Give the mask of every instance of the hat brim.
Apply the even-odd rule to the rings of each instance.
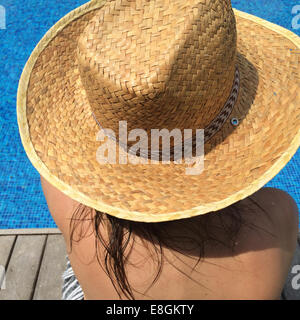
[[[169,163],[151,164],[100,164],[95,157],[100,143],[96,138],[99,129],[92,115],[86,93],[81,82],[76,59],[77,38],[95,12],[105,3],[91,2],[72,11],[49,30],[34,50],[24,69],[19,83],[17,103],[17,115],[20,134],[24,148],[31,162],[41,175],[62,192],[81,203],[120,218],[146,222],[158,222],[186,218],[222,209],[254,193],[275,176],[287,163],[298,149],[300,142],[300,121],[299,58],[300,41],[298,36],[283,28],[251,15],[235,10],[238,36],[238,63],[240,74],[240,88],[238,100],[231,115],[241,121],[235,129],[228,119],[222,129],[210,140],[205,144],[205,152],[204,171],[199,175],[186,175],[186,164]]]

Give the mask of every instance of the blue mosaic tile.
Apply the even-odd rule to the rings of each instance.
[[[1,198],[0,205],[0,229],[13,228],[34,228],[55,227],[55,223],[49,213],[40,185],[39,175],[29,161],[23,149],[19,136],[16,115],[16,97],[18,82],[23,68],[30,54],[40,39],[53,24],[70,11],[88,1],[70,0],[61,1],[55,0],[42,1],[30,0],[0,0],[0,5],[6,9],[6,29],[0,29],[1,48],[0,53],[0,90],[1,94],[0,109],[0,194]],[[291,23],[296,14],[292,14],[292,8],[296,5],[300,5],[300,1],[284,0],[232,0],[233,7],[260,17],[280,25],[300,35],[300,28],[294,29]],[[285,168],[270,182],[266,186],[275,187],[285,190],[295,199],[300,208],[299,174],[300,156],[299,150]]]

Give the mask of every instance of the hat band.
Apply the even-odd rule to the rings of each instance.
[[[240,85],[240,76],[239,72],[238,67],[236,67],[234,80],[231,92],[229,97],[224,105],[222,109],[212,122],[204,129],[204,144],[215,135],[223,126],[229,117],[236,103],[239,91]],[[119,144],[119,146],[127,152],[135,156],[137,155],[137,151],[141,157],[145,158],[149,158],[149,151],[150,150],[132,146],[129,150],[127,144],[117,140],[115,137],[110,135],[106,131],[101,125],[95,115],[93,111],[92,114],[99,128],[105,132],[105,135]],[[170,153],[164,154],[161,150],[151,150],[151,158],[154,160],[160,160],[160,157],[164,158],[164,156],[168,157],[171,152],[174,156],[174,161],[176,158],[176,154],[181,156],[182,149],[183,145],[186,146],[191,146],[192,149],[194,139],[193,137],[183,141],[185,143],[171,147]]]
[[[228,118],[232,112],[233,109],[237,100],[240,84],[240,77],[238,67],[236,67],[235,76],[233,86],[229,97],[220,113],[216,116],[216,117],[204,130],[204,141],[206,142],[211,138],[221,129]]]

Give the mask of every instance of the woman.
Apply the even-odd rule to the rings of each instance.
[[[116,289],[120,292],[123,299],[133,293],[135,299],[174,299],[178,300],[217,299],[279,299],[287,276],[296,247],[298,227],[298,209],[296,203],[286,192],[273,188],[263,188],[251,196],[221,211],[177,222],[169,222],[152,225],[121,221],[113,217],[108,218],[100,212],[92,212],[86,207],[78,214],[73,215],[80,204],[62,193],[41,177],[42,186],[50,211],[66,242],[69,258],[76,276],[83,290],[85,299],[99,299],[104,300],[119,299]],[[113,267],[107,270],[101,268],[97,256],[101,260],[110,251],[115,255],[108,255]],[[133,230],[125,253],[121,248],[119,241],[128,239],[127,231],[131,228]],[[101,224],[95,229],[96,216],[101,219]],[[119,287],[125,284],[127,288],[123,294]],[[157,272],[161,267],[160,275],[155,279]],[[118,247],[114,249],[114,241],[116,239]],[[196,265],[200,256],[202,260]],[[122,270],[123,264],[127,272]],[[105,271],[110,271],[109,277]],[[73,217],[74,223],[70,223]],[[111,278],[116,287],[112,283]]]
[[[279,299],[295,248],[298,223],[296,204],[288,194],[277,189],[261,188],[285,166],[299,147],[300,133],[299,55],[293,53],[300,48],[299,37],[285,29],[239,11],[233,11],[229,0],[192,0],[108,1],[94,0],[71,12],[48,31],[29,58],[22,75],[18,91],[18,121],[22,142],[29,158],[42,177],[42,184],[50,210],[66,241],[71,264],[87,299]]]

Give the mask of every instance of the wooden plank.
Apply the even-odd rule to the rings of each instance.
[[[40,269],[38,278],[34,293],[33,300],[60,300],[62,295],[61,293],[62,287],[62,274],[66,267],[66,249],[64,239],[62,235],[49,235],[47,240],[42,262]]]
[[[34,229],[0,229],[0,236],[3,235],[21,235],[38,234],[36,235],[43,234],[61,234],[61,231],[57,228],[36,228]]]
[[[44,246],[46,238],[46,235],[19,235],[17,238],[6,272],[6,288],[0,292],[0,300],[27,300],[31,299],[36,279],[37,273],[39,269]]]

